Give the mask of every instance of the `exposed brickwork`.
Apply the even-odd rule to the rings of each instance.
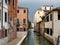
[[[5,36],[5,28],[2,28],[2,38],[6,37]]]
[[[15,40],[13,39],[17,38],[16,27],[10,27],[8,32],[9,34],[8,33],[9,41]]]
[[[25,27],[27,31],[28,27],[28,8],[22,7],[18,7],[17,11],[18,9],[19,11],[19,13],[17,13],[17,19],[19,19],[19,21],[20,27],[19,25],[20,31],[23,31]],[[24,25],[23,20],[24,19],[26,19],[26,23]],[[26,12],[24,14],[24,9]]]
[[[40,33],[43,37],[44,33],[44,29],[45,23],[43,20],[40,24]]]
[[[5,28],[3,26],[2,29],[0,31],[0,38],[4,38],[5,36]]]
[[[9,17],[9,23],[10,25],[8,37],[9,37],[9,41],[11,41],[16,38],[17,38],[17,34],[16,27],[16,22],[15,18],[17,17],[17,1],[19,0],[14,0],[14,3],[13,0],[10,0],[8,7]]]
[[[38,22],[35,26],[35,31],[39,33],[40,33],[40,24]]]

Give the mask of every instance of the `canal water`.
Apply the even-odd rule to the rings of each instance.
[[[34,33],[34,29],[29,29],[29,32],[26,38],[23,42],[22,45],[54,45],[52,44],[44,38],[43,37],[38,35],[38,33]]]

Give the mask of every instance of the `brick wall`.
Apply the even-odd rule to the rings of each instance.
[[[13,4],[13,0],[10,0],[8,7],[9,17],[9,23],[10,25],[8,37],[9,37],[9,41],[11,41],[16,38],[17,38],[16,26],[16,22],[15,19],[17,16],[17,0],[14,0],[14,6]]]
[[[44,33],[44,29],[45,23],[43,20],[40,24],[40,33],[43,37]]]
[[[0,31],[0,38],[5,38],[5,28],[3,26],[2,29]]]

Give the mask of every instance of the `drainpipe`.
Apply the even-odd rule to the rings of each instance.
[[[52,29],[52,30],[54,34],[54,29],[53,31],[54,27],[54,19],[53,18],[54,18],[52,14]],[[53,42],[54,45],[54,39],[52,40]],[[53,34],[51,35],[53,36]]]
[[[2,16],[1,20],[2,18],[1,23],[1,27],[3,27],[3,0],[2,1]]]

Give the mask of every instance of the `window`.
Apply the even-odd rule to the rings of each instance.
[[[44,32],[47,33],[47,28],[44,28]]]
[[[14,6],[14,0],[13,1],[13,8]]]
[[[23,23],[25,24],[26,23],[26,19],[23,19]]]
[[[14,18],[14,22],[17,22],[17,18],[14,16],[13,20]]]
[[[38,13],[39,15],[39,10]]]
[[[47,28],[47,34],[49,34],[49,28]]]
[[[26,13],[26,10],[24,10],[24,13]]]
[[[19,31],[19,28],[17,28],[17,31]]]
[[[52,14],[50,14],[50,21],[52,21]]]
[[[1,16],[1,9],[0,11],[0,18]]]
[[[9,5],[10,4],[10,0],[8,0]]]
[[[46,7],[45,5],[45,9],[46,11]]]
[[[19,10],[17,10],[17,13],[19,13]]]
[[[49,14],[47,17],[47,23],[49,20]]]
[[[19,19],[17,19],[17,23],[19,24]]]
[[[24,28],[24,31],[26,31],[26,28]]]
[[[51,28],[50,30],[50,34],[51,36],[53,32]]]
[[[52,35],[53,33],[52,29],[49,30],[49,28],[44,28],[44,32],[48,34]],[[49,32],[50,32],[50,33],[49,34]]]
[[[44,32],[48,34],[49,34],[49,28],[44,28]]]
[[[53,10],[51,8],[53,7],[50,7],[50,10]]]
[[[8,2],[8,0],[5,0],[6,5]]]
[[[7,22],[7,12],[5,12],[5,22]]]
[[[60,20],[60,12],[58,12],[58,20]]]
[[[5,30],[5,37],[7,37],[7,30]]]

